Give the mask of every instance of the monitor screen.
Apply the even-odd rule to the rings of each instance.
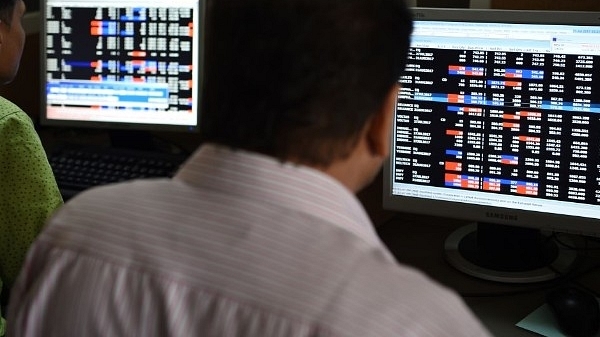
[[[402,87],[398,95],[390,159],[384,169],[384,209],[471,220],[482,226],[489,224],[501,229],[526,229],[600,236],[600,70],[600,13],[456,9],[413,8],[415,20],[407,69],[399,81]],[[524,281],[519,276],[514,279],[496,274],[482,277],[502,281]],[[509,247],[509,242],[478,242],[478,250],[490,245]],[[506,240],[518,234],[502,236],[490,234],[494,239]],[[470,235],[472,229],[464,229],[460,236]],[[515,246],[534,245],[517,240]],[[524,252],[519,252],[514,258],[522,261]],[[534,276],[536,282],[546,278]],[[507,266],[497,269],[512,269]]]
[[[64,126],[146,130],[197,131],[199,120],[200,90],[202,75],[202,46],[204,7],[203,0],[174,0],[168,1],[142,0],[43,0],[41,7],[42,26],[41,37],[41,80],[42,88],[40,124]]]

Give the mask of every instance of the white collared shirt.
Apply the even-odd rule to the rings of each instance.
[[[241,151],[232,151],[212,145],[203,145],[184,165],[173,179],[140,180],[90,190],[69,201],[53,219],[31,249],[24,269],[12,293],[8,320],[9,332],[16,336],[255,336],[259,337],[282,336],[490,336],[457,295],[410,267],[399,265],[378,238],[366,213],[356,197],[336,180],[314,169],[281,163],[268,157]]]

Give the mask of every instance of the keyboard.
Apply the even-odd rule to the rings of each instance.
[[[91,187],[112,183],[141,178],[156,177],[172,177],[187,156],[183,155],[156,152],[109,148],[83,147],[62,147],[49,153],[48,158],[56,179],[59,188],[65,200],[69,199],[78,193]]]

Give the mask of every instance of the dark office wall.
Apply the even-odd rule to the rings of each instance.
[[[28,13],[29,12],[39,11],[40,9],[40,0],[24,0],[24,1],[26,5]]]
[[[27,33],[25,44],[19,70],[13,82],[6,85],[0,85],[0,95],[12,101],[23,109],[37,123],[39,118],[40,102],[40,80],[39,65],[40,59],[39,28],[37,23],[39,16],[40,4],[40,0],[24,0],[27,7],[27,13],[25,18],[23,24]]]
[[[27,34],[26,41],[21,61],[19,70],[13,82],[9,84],[0,86],[0,95],[12,101],[19,106],[37,123],[39,118],[40,102],[40,79],[39,68],[40,56],[39,33]]]

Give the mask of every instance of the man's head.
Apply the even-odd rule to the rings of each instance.
[[[26,9],[23,0],[0,0],[0,84],[6,83],[12,81],[18,69],[24,46],[25,38],[25,32],[21,21]]]
[[[212,2],[208,16],[204,103],[201,122],[205,140],[266,154],[285,161],[289,160],[325,168],[333,162],[349,155],[368,120],[383,107],[384,102],[404,69],[412,23],[409,12],[402,0],[220,0]]]

